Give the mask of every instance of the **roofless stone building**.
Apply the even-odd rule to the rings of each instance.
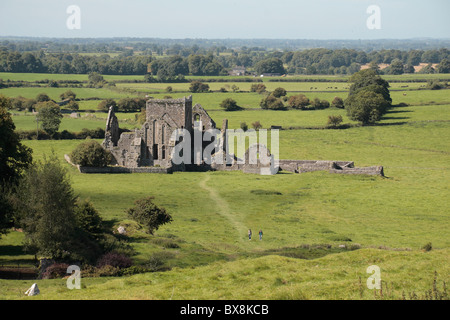
[[[146,115],[145,122],[140,129],[136,129],[132,132],[120,132],[119,122],[112,108],[110,108],[107,119],[105,137],[102,146],[113,154],[113,167],[95,169],[89,168],[79,168],[83,172],[160,172],[169,173],[175,171],[232,170],[242,170],[243,172],[269,174],[277,173],[278,169],[298,173],[322,170],[326,170],[332,173],[365,174],[384,176],[382,166],[355,168],[353,162],[349,161],[282,160],[274,162],[274,158],[266,146],[257,144],[250,145],[242,160],[229,153],[227,146],[228,140],[228,121],[224,119],[220,133],[212,140],[216,139],[217,147],[213,153],[213,159],[210,163],[205,161],[203,152],[206,146],[202,139],[200,150],[194,144],[194,138],[190,140],[190,154],[184,154],[184,159],[189,160],[182,163],[174,163],[174,156],[177,144],[189,137],[194,137],[197,131],[203,134],[210,129],[216,129],[216,124],[200,104],[192,105],[192,96],[176,99],[149,99],[146,104]],[[186,133],[182,138],[174,134],[181,129]],[[265,158],[269,161],[261,161]],[[249,162],[249,158],[254,160]]]

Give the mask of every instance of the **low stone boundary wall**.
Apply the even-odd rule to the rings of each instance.
[[[319,171],[327,171],[331,173],[352,174],[356,174],[377,175],[384,176],[383,168],[382,166],[362,167],[363,168],[354,167],[354,162],[350,161],[338,161],[316,160],[279,160],[279,165],[281,170],[297,173],[301,173]]]
[[[339,169],[341,170],[335,169],[329,170],[330,173],[352,174],[356,174],[375,175],[384,176],[383,166],[371,166],[373,167],[353,168],[349,168]]]
[[[233,165],[229,166],[225,164],[219,165],[210,165],[196,166],[192,165],[180,166],[175,166],[170,168],[154,167],[141,167],[131,168],[118,166],[98,167],[92,167],[80,166],[73,163],[68,155],[64,155],[65,160],[70,164],[76,167],[80,173],[159,173],[168,174],[177,171],[190,171],[194,172],[211,171],[231,171],[240,170],[246,173],[261,173],[261,166],[257,165],[250,165],[233,163]],[[329,173],[352,174],[359,174],[384,176],[383,166],[361,167],[363,168],[354,167],[354,163],[351,161],[302,160],[279,160],[279,168],[283,171],[287,171],[297,173],[301,173],[317,171],[328,171]]]
[[[63,156],[67,162],[72,165],[78,169],[80,173],[98,173],[102,174],[113,173],[162,173],[167,174],[173,172],[172,168],[150,167],[140,167],[132,168],[116,166],[100,167],[94,167],[82,166],[72,163],[70,158],[67,154]]]

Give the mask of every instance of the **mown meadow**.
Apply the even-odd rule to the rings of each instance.
[[[264,129],[274,125],[280,126],[280,159],[341,160],[355,161],[355,166],[383,165],[385,177],[331,174],[324,172],[297,174],[282,172],[271,177],[233,172],[215,172],[160,174],[81,174],[62,159],[83,140],[24,140],[25,144],[33,149],[34,158],[38,160],[54,152],[68,170],[74,190],[81,198],[90,199],[111,230],[124,225],[128,231],[126,241],[134,250],[133,260],[136,265],[144,265],[157,256],[168,270],[120,277],[82,277],[82,290],[67,290],[65,280],[0,280],[0,299],[29,299],[21,294],[35,281],[41,289],[41,295],[30,299],[377,299],[425,298],[425,293],[432,288],[436,271],[438,287],[442,292],[443,281],[449,281],[449,217],[450,145],[447,138],[450,133],[450,96],[447,90],[423,90],[421,82],[411,82],[411,75],[406,75],[391,83],[393,104],[406,103],[392,108],[377,125],[360,127],[348,119],[344,109],[270,111],[259,109],[260,94],[248,92],[249,83],[210,83],[212,90],[218,90],[223,86],[237,84],[243,92],[217,92],[193,94],[193,102],[202,104],[220,128],[223,118],[229,119],[229,128],[238,128],[242,122],[260,121]],[[124,213],[135,200],[146,196],[154,196],[157,204],[166,208],[173,217],[173,222],[160,228],[153,236],[147,234]],[[165,84],[119,83],[115,89],[94,89],[93,96],[104,98],[143,94],[159,97],[170,95],[175,98],[188,95],[187,84]],[[331,100],[336,96],[347,97],[348,82],[338,82],[268,82],[268,91],[280,86],[288,88],[288,95],[304,92],[307,97]],[[0,265],[33,265],[35,257],[22,251],[23,232],[12,231],[0,239]],[[87,128],[105,127],[106,113],[95,113],[96,117],[64,118],[60,129],[75,131]],[[382,294],[366,287],[367,266],[378,264],[385,287]],[[1,88],[0,94],[12,96],[29,94],[30,98],[43,91],[56,97],[61,93],[44,88]],[[30,130],[37,127],[33,115],[17,113],[13,116],[17,129]],[[345,129],[325,129],[329,114],[342,115],[345,124],[353,124]],[[219,109],[219,105],[227,96],[234,99],[246,110],[227,112]],[[134,114],[119,114],[124,126],[133,127]],[[72,88],[74,92],[88,98],[87,88]],[[248,241],[247,229],[252,229],[255,238]],[[261,241],[256,237],[260,228],[265,234]],[[432,242],[432,249],[428,251],[422,248]],[[163,92],[170,85],[173,89],[172,93]],[[91,103],[88,109],[95,109],[94,101],[85,101]],[[49,78],[57,75],[41,75]]]

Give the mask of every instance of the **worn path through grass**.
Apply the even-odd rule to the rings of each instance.
[[[228,203],[225,199],[221,197],[215,189],[207,185],[207,183],[212,175],[206,174],[204,179],[199,182],[200,187],[206,191],[213,202],[216,206],[217,213],[229,221],[230,224],[236,232],[236,239],[240,242],[238,243],[243,243],[244,239],[242,238],[242,234],[246,233],[246,226],[239,220],[237,215],[232,212]]]

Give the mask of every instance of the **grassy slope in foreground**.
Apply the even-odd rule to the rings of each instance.
[[[429,252],[415,251],[391,251],[375,249],[362,249],[312,260],[303,260],[278,256],[268,256],[260,258],[217,263],[192,269],[174,269],[168,272],[142,274],[119,278],[82,278],[81,290],[68,290],[64,279],[54,280],[36,280],[42,294],[34,297],[25,297],[22,293],[28,289],[34,281],[20,281],[0,280],[0,296],[5,299],[179,299],[272,299],[276,300],[287,299],[371,299],[375,297],[373,290],[367,289],[366,280],[371,275],[365,272],[370,265],[376,265],[380,267],[383,284],[383,299],[401,299],[403,294],[407,298],[414,292],[419,298],[433,288],[434,271],[437,272],[437,289],[443,292],[443,281],[449,283],[449,249],[433,250]],[[380,297],[379,290],[376,297]]]

